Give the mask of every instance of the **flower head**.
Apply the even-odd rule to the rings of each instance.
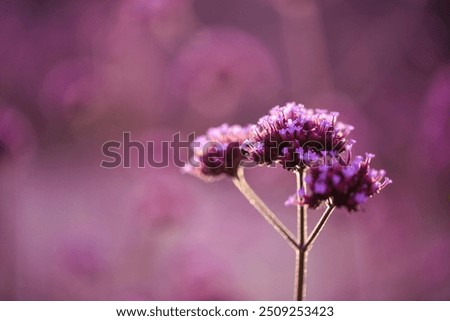
[[[283,107],[277,106],[271,109],[268,115],[261,118],[252,128],[252,137],[244,143],[243,148],[247,155],[257,163],[269,165],[275,162],[280,163],[287,169],[294,169],[309,166],[325,156],[335,157],[344,151],[350,149],[354,141],[347,139],[348,134],[353,130],[352,126],[337,122],[338,113],[315,109],[307,109],[301,104],[289,103]]]
[[[299,191],[301,203],[307,205],[312,208],[317,208],[323,201],[330,200],[337,207],[344,207],[351,211],[355,211],[372,196],[378,193],[385,187],[393,181],[385,176],[385,170],[376,170],[369,167],[370,161],[375,155],[367,153],[365,158],[358,156],[353,159],[347,166],[343,166],[337,163],[331,166],[323,165],[315,168],[311,168],[305,180],[307,185],[308,194],[303,191]],[[296,197],[292,196],[287,200],[286,205],[295,205],[297,201]]]
[[[248,138],[249,127],[242,127],[238,125],[229,126],[228,124],[224,124],[218,127],[211,128],[207,131],[206,135],[200,136],[194,141],[192,145],[194,149],[194,155],[189,164],[184,169],[185,172],[192,174],[208,181],[227,176],[236,177],[238,169],[242,161],[247,158],[243,154],[240,148],[241,144]]]

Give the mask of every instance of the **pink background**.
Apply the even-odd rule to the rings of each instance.
[[[0,9],[0,300],[290,300],[293,292],[294,253],[227,180],[208,184],[182,173],[174,165],[164,169],[138,169],[135,157],[131,169],[101,169],[101,146],[106,140],[120,140],[123,131],[130,131],[134,140],[161,142],[170,139],[175,132],[203,134],[207,128],[226,122],[245,124],[254,122],[274,105],[294,100],[312,108],[326,108],[341,112],[340,120],[355,125],[356,153],[375,152],[374,167],[386,169],[394,183],[367,203],[362,212],[335,211],[309,256],[308,300],[450,300],[449,138],[450,85],[448,1],[404,0],[385,1],[337,0],[310,1],[280,0],[188,0],[70,1],[45,0],[41,1],[2,1]],[[280,169],[257,168],[248,171],[248,180],[287,225],[294,228],[295,210],[282,205],[295,188],[295,176]],[[321,213],[310,212],[311,226]]]

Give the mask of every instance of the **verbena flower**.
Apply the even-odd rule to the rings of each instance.
[[[366,157],[357,156],[346,166],[336,163],[331,166],[324,165],[310,169],[305,179],[307,186],[307,194],[303,190],[298,191],[301,205],[307,205],[312,208],[317,208],[323,201],[330,200],[337,207],[345,207],[350,211],[354,211],[358,210],[360,205],[366,202],[369,198],[378,193],[385,187],[393,181],[386,176],[385,170],[377,170],[370,168],[369,164],[374,155],[366,153]],[[297,195],[293,195],[286,201],[286,205],[297,205]]]
[[[271,109],[268,115],[261,118],[252,128],[251,138],[244,143],[242,147],[249,158],[260,164],[270,165],[274,163],[281,163],[283,167],[289,170],[309,166],[313,163],[317,164],[324,155],[339,159],[339,155],[343,152],[350,149],[354,141],[347,138],[354,127],[337,121],[338,113],[317,109],[306,109],[302,104],[289,103],[284,106],[277,106]]]
[[[206,135],[200,136],[193,142],[192,146],[194,149],[194,155],[189,164],[185,166],[184,171],[191,174],[208,181],[222,178],[228,176],[233,177],[237,177],[237,171],[242,161],[246,159],[240,148],[241,144],[248,138],[249,127],[242,127],[238,125],[229,126],[228,124],[224,124],[218,127],[212,128],[207,131]]]

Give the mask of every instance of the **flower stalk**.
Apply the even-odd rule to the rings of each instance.
[[[335,207],[332,203],[329,203],[325,211],[317,224],[313,230],[311,234],[303,248],[304,248],[305,251],[309,251],[312,247],[314,242],[317,238],[317,237],[322,230],[329,218]]]
[[[240,167],[237,172],[237,176],[231,180],[237,188],[246,198],[249,202],[264,218],[288,243],[294,250],[298,250],[297,240],[294,236],[288,229],[277,217],[258,196],[249,185],[246,180],[244,174],[244,170]]]
[[[338,113],[315,109],[307,109],[302,104],[289,103],[284,106],[273,107],[268,114],[260,118],[257,124],[243,127],[236,125],[230,126],[226,124],[208,130],[206,134],[197,138],[194,142],[202,148],[194,150],[193,161],[185,168],[186,172],[208,181],[215,181],[226,177],[231,178],[236,187],[265,219],[288,243],[296,253],[295,265],[294,300],[303,301],[306,295],[307,258],[310,250],[335,208],[346,208],[349,212],[358,211],[365,202],[392,182],[386,175],[385,171],[371,168],[370,162],[374,155],[367,153],[365,157],[357,156],[352,158],[351,149],[355,141],[347,138],[354,127],[337,121]],[[284,205],[295,205],[297,210],[296,236],[287,228],[250,187],[244,176],[242,161],[248,161],[256,165],[265,165],[280,164],[284,169],[295,172],[298,192],[288,198]],[[307,208],[315,209],[325,204],[327,208],[308,237]],[[346,152],[348,156],[346,161],[343,156]]]
[[[300,193],[297,193],[297,231],[298,247],[296,251],[296,259],[294,295],[294,300],[303,301],[305,297],[306,293],[306,285],[305,281],[307,269],[306,264],[307,256],[307,252],[304,248],[307,236],[307,209],[305,205],[301,203],[301,198]],[[305,169],[301,168],[294,172],[296,173],[297,190],[304,191],[305,187]]]

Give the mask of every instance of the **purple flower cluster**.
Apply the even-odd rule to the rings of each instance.
[[[290,170],[302,168],[316,164],[323,157],[329,156],[337,159],[341,153],[350,149],[354,141],[347,138],[354,127],[336,121],[339,113],[322,110],[306,109],[302,104],[289,103],[283,107],[277,106],[271,109],[268,115],[263,117],[253,126],[250,139],[245,142],[243,149],[249,158],[259,164],[271,165],[273,163],[281,163],[284,168]]]
[[[352,126],[337,122],[338,113],[315,109],[307,109],[301,104],[289,103],[283,107],[277,106],[271,109],[269,114],[259,119],[257,124],[244,127],[238,125],[230,126],[225,124],[219,127],[209,129],[206,135],[198,138],[195,153],[190,165],[186,167],[185,171],[209,181],[226,176],[237,177],[238,168],[244,164],[269,165],[279,162],[285,169],[304,172],[308,193],[301,189],[287,200],[285,205],[297,205],[299,199],[301,205],[307,205],[312,208],[316,208],[324,202],[330,202],[337,207],[344,207],[351,211],[357,210],[362,203],[393,181],[384,176],[386,171],[371,169],[369,164],[374,155],[366,153],[366,158],[359,156],[351,159],[351,150],[354,140],[348,139]],[[348,152],[347,158],[342,156],[343,152]]]
[[[360,156],[355,157],[348,166],[342,166],[338,163],[331,166],[324,165],[311,169],[306,177],[307,193],[302,190],[298,191],[301,205],[307,205],[312,208],[316,208],[324,201],[330,200],[333,205],[337,207],[344,207],[351,211],[355,211],[372,196],[378,193],[393,181],[385,176],[385,171],[372,169],[369,165],[371,160],[375,155],[367,153],[365,159]],[[286,205],[297,205],[297,195],[293,195],[286,201]]]
[[[229,126],[228,124],[224,124],[218,127],[211,128],[207,131],[206,135],[200,136],[193,142],[194,150],[194,155],[189,165],[184,168],[185,172],[192,174],[208,181],[222,178],[226,176],[236,177],[238,169],[242,161],[246,159],[241,150],[240,146],[248,137],[249,127],[242,127],[238,125]]]

